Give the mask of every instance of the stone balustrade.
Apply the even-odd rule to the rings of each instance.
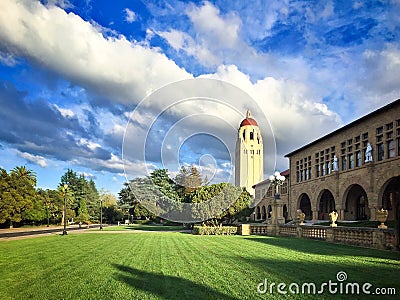
[[[266,224],[250,224],[250,231],[252,235],[275,235],[314,239],[343,244],[365,247],[383,249],[394,249],[396,240],[394,229],[367,228],[363,227],[345,227],[341,226],[335,227],[328,227],[315,225],[311,226],[291,225],[279,225],[277,230],[272,225]]]

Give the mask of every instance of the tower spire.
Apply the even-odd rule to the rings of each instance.
[[[247,109],[246,118],[251,118],[251,116],[252,118],[251,113],[250,109]]]

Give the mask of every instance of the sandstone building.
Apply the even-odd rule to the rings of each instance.
[[[336,210],[339,215],[339,220],[376,220],[376,211],[383,207],[389,211],[388,220],[398,219],[400,215],[400,99],[399,99],[316,140],[286,155],[289,159],[289,167],[287,195],[281,190],[282,199],[287,199],[288,219],[295,218],[297,209],[301,209],[309,220],[327,220],[329,212]],[[255,185],[256,204],[260,200],[256,208],[255,219],[263,219],[263,207],[268,211],[268,202],[272,199],[268,192],[263,193],[269,183],[265,181]]]

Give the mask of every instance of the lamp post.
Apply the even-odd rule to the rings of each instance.
[[[104,229],[103,228],[102,224],[103,222],[102,221],[103,217],[102,210],[102,200],[100,197],[100,201],[101,207],[99,208],[101,208],[100,223],[100,230]]]
[[[286,180],[285,176],[282,176],[279,171],[275,171],[275,173],[274,174],[269,176],[269,178],[268,178],[274,187],[275,188],[274,193],[274,198],[276,199],[280,199],[279,189],[278,191],[279,186],[283,185],[284,181]]]
[[[64,199],[64,226],[62,235],[67,235],[66,226],[66,195],[68,187],[67,183],[66,185],[65,183],[63,187]]]
[[[274,236],[279,234],[279,225],[285,223],[285,220],[283,216],[283,208],[284,202],[280,199],[279,188],[284,182],[286,178],[279,173],[281,172],[276,171],[273,175],[269,176],[269,180],[274,187],[275,188],[274,195],[274,199],[271,203],[271,232]]]

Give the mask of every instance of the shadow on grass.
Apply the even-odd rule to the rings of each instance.
[[[400,259],[400,251],[386,251],[375,249],[365,248],[346,245],[337,244],[324,241],[320,241],[309,239],[305,239],[289,237],[246,237],[245,240],[253,241],[273,246],[284,248],[290,250],[313,254],[337,256],[359,256],[380,258],[389,259]]]
[[[117,279],[127,284],[136,290],[140,290],[150,294],[159,296],[165,299],[221,299],[234,300],[235,298],[213,289],[207,286],[196,283],[184,278],[139,270],[134,268],[118,264],[114,264],[114,267],[119,271],[116,275]]]
[[[400,270],[399,265],[395,266],[382,264],[378,265],[372,265],[368,262],[361,261],[357,264],[344,258],[338,258],[335,262],[311,261],[298,261],[269,258],[254,258],[239,258],[241,264],[251,265],[253,272],[259,276],[258,282],[262,282],[266,279],[271,283],[279,284],[281,281],[288,285],[291,283],[297,283],[300,287],[304,283],[313,283],[316,287],[316,291],[321,291],[320,296],[313,292],[302,299],[350,299],[353,295],[353,299],[377,299],[374,294],[375,288],[396,288],[395,294],[398,295],[400,291],[400,283],[398,279],[400,275]],[[369,283],[373,286],[368,290],[372,295],[368,295],[360,289],[358,295],[355,291],[352,296],[351,289],[346,292],[346,284],[358,283],[361,288],[364,283]],[[339,283],[343,281],[344,289],[341,293],[337,288],[336,292],[330,292],[325,284],[328,284],[330,281],[335,282],[339,288]],[[392,295],[382,296],[378,299],[395,299],[393,292]],[[346,281],[338,280],[338,276],[345,273]],[[276,285],[273,289],[275,294],[278,294]],[[256,286],[257,282],[253,285]]]

